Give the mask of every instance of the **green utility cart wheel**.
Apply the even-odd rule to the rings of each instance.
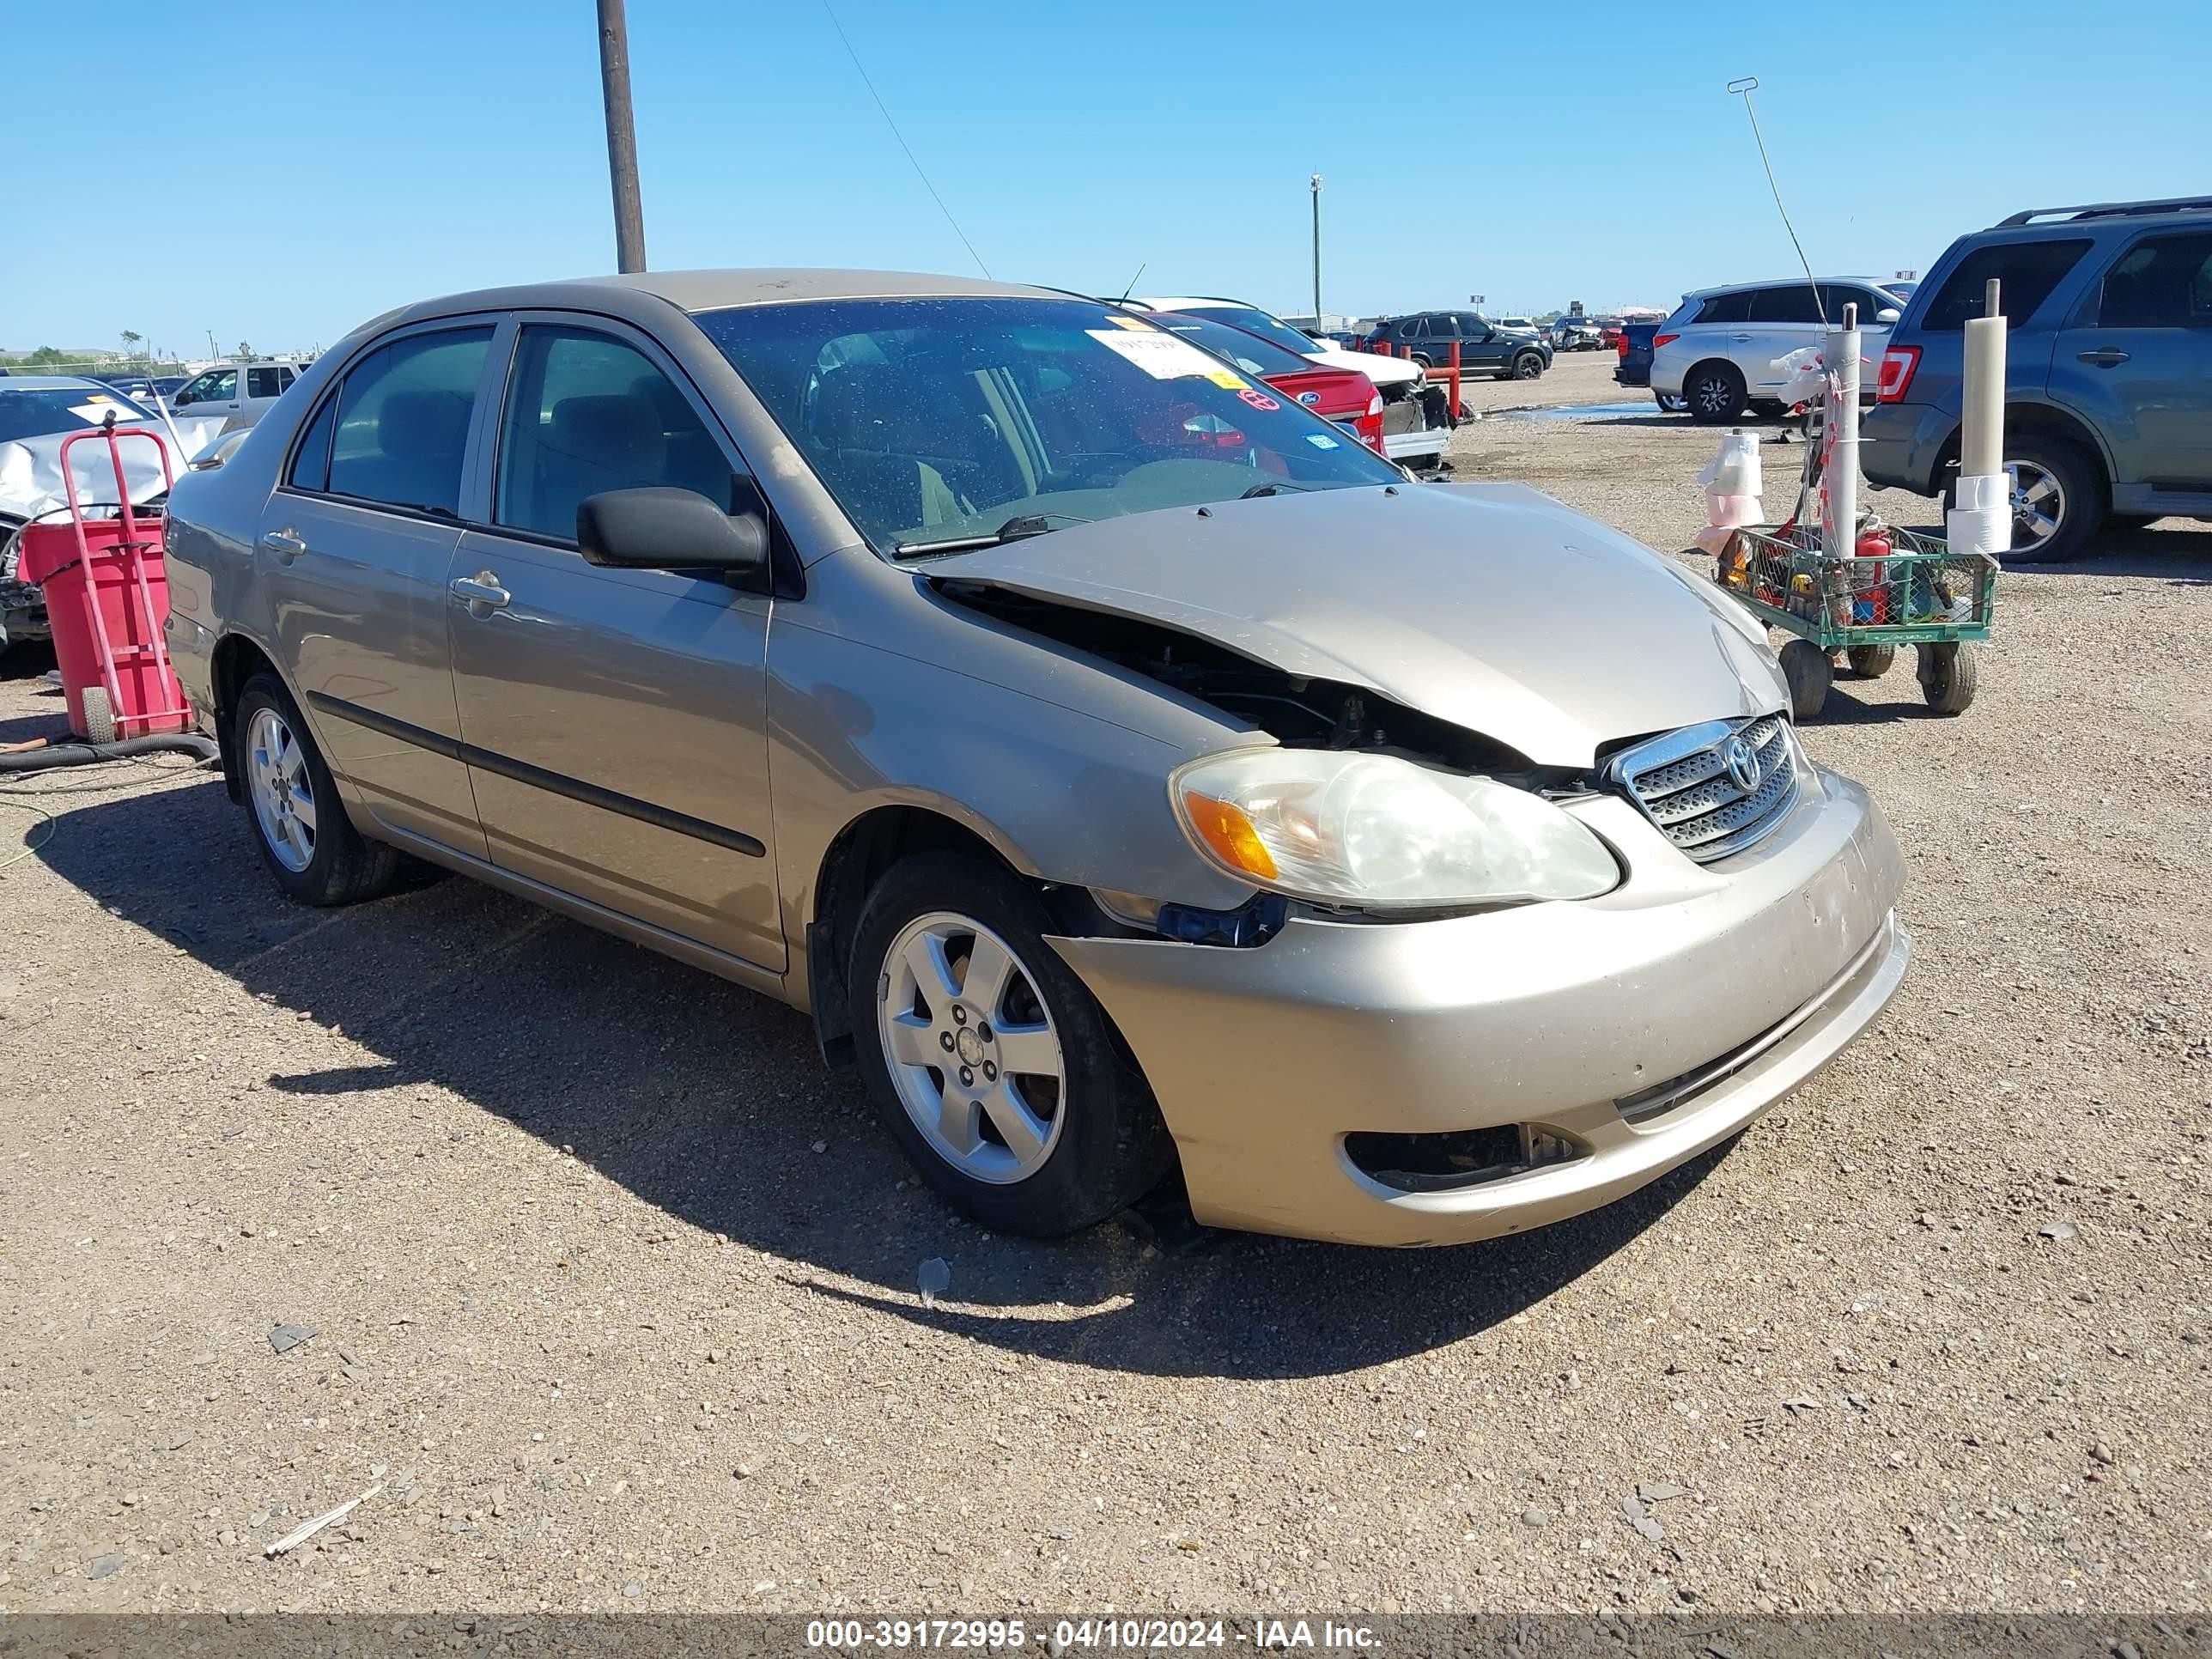
[[[1809,641],[1794,638],[1783,647],[1778,659],[1790,690],[1793,715],[1800,722],[1809,720],[1821,712],[1832,682],[1832,668],[1828,654]]]
[[[1973,702],[1978,680],[1978,651],[1972,641],[1951,641],[1917,647],[1917,676],[1926,702],[1935,713],[1947,717],[1961,714]]]

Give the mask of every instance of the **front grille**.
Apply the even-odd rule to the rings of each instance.
[[[1708,722],[1650,739],[1613,757],[1607,775],[1686,856],[1699,863],[1711,863],[1745,850],[1779,826],[1787,817],[1799,789],[1794,736],[1788,721],[1779,714],[1744,720]]]

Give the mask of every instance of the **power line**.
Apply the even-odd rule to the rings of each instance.
[[[987,280],[992,279],[990,271],[949,210],[903,137],[846,34],[829,0],[820,0],[823,9],[854,67],[913,168]]]
[[[1824,325],[1827,321],[1817,283],[1778,191],[1750,94],[1759,84],[1755,76],[1729,82],[1727,90],[1743,98],[1765,173],[1783,222],[1814,290],[1816,310]]]

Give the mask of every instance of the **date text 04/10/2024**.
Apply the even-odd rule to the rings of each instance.
[[[1054,1656],[1079,1650],[1174,1650],[1243,1645],[1263,1650],[1362,1650],[1376,1648],[1379,1638],[1368,1626],[1322,1620],[1255,1620],[1241,1629],[1221,1619],[1158,1619],[1107,1616],[1063,1620],[1031,1630],[1023,1620],[811,1620],[805,1629],[810,1648],[897,1650],[910,1648],[994,1650],[1021,1650],[1033,1644]]]

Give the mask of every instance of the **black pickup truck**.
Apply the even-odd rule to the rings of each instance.
[[[1656,322],[1625,323],[1620,331],[1620,358],[1613,374],[1617,384],[1630,388],[1649,387],[1654,353],[1654,339],[1662,325]],[[1655,393],[1655,398],[1662,411],[1677,412],[1686,406],[1681,398]]]

